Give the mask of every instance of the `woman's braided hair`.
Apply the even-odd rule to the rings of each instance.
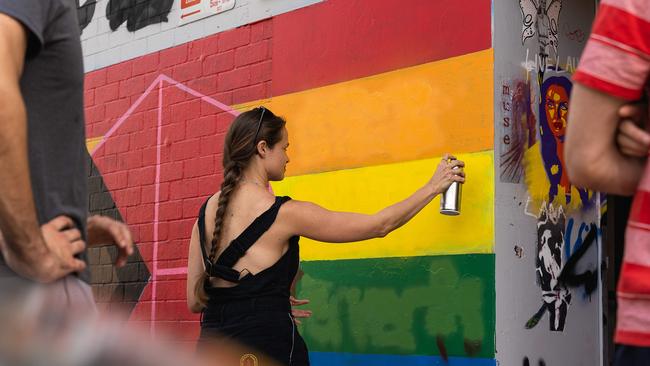
[[[264,107],[259,107],[240,114],[232,123],[225,138],[223,158],[224,179],[221,186],[212,239],[210,243],[204,243],[209,254],[209,260],[211,264],[215,263],[224,222],[225,215],[230,199],[251,159],[257,152],[257,146],[260,141],[266,141],[267,145],[271,148],[282,139],[282,131],[286,124],[285,120]],[[208,297],[205,287],[210,277],[207,268],[201,280],[197,281],[195,292],[197,300],[205,307],[208,301]]]

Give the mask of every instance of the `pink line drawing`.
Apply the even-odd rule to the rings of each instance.
[[[159,221],[160,184],[160,167],[162,144],[162,118],[163,94],[162,89],[163,81],[160,79],[158,89],[158,102],[157,135],[156,148],[157,146],[156,159],[155,182],[154,215],[153,238],[154,244],[153,248],[152,269],[152,290],[151,313],[150,332],[152,337],[155,337],[156,302],[157,296],[157,288],[158,266],[157,262],[158,254],[158,245],[159,239],[158,235]]]
[[[158,269],[157,273],[159,277],[160,276],[169,276],[186,274],[187,272],[187,267],[179,267],[175,268],[172,268]]]
[[[163,97],[163,87],[165,82],[224,111],[236,116],[240,113],[229,106],[199,92],[161,73],[143,93],[116,122],[102,138],[90,153],[91,157],[95,155],[99,148],[103,146],[106,142],[126,121],[143,101],[148,96],[157,88],[158,94],[158,114],[157,127],[155,183],[153,242],[152,272],[149,282],[152,287],[150,330],[152,338],[155,334],[156,309],[157,299],[157,282],[159,277],[183,274],[188,273],[185,267],[158,269],[159,229],[160,185],[160,173],[162,142],[162,119]]]
[[[180,89],[218,108],[235,116],[239,115],[239,112],[229,106],[218,101],[195,90],[161,73],[143,93],[116,122],[102,138],[98,144],[93,149],[90,154],[92,156],[105,143],[108,138],[112,136],[119,127],[132,115],[135,110],[142,102],[153,90],[157,85],[160,90],[162,90],[162,81],[167,82]]]

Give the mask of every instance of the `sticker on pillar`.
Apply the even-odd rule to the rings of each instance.
[[[180,18],[179,25],[182,25],[230,10],[234,8],[236,1],[234,0],[180,0]]]

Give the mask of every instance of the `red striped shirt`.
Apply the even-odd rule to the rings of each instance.
[[[650,73],[650,3],[646,0],[603,0],[600,5],[590,38],[582,55],[578,69],[574,76],[574,80],[586,86],[625,100],[635,100],[641,97]],[[615,343],[637,346],[650,347],[650,169],[647,165],[644,174],[635,196],[626,232],[625,253],[617,290],[618,302],[617,327],[615,337]]]
[[[617,97],[629,100],[635,100],[640,98],[650,72],[650,4],[645,0],[604,0],[600,5],[590,38],[581,58],[579,67],[573,78],[577,82]]]

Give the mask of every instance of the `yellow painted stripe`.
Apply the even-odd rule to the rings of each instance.
[[[407,224],[383,238],[354,243],[340,244],[321,243],[305,238],[301,238],[301,258],[308,261],[322,260],[414,256],[447,254],[492,253],[494,244],[494,194],[493,151],[465,154],[458,157],[466,162],[467,182],[463,187],[460,216],[451,217],[439,214],[439,198],[435,199]],[[285,178],[282,182],[273,182],[273,189],[276,195],[288,195],[295,199],[313,202],[332,210],[353,212],[374,213],[407,197],[429,180],[440,158],[422,160]]]
[[[102,140],[103,136],[99,136],[101,137],[88,138],[86,139],[86,143],[87,149],[89,152],[93,151],[93,150],[98,143]]]
[[[287,169],[288,176],[431,158],[447,152],[455,153],[493,150],[493,50],[483,51],[314,89],[235,106],[239,111],[263,104],[287,119],[290,141],[289,155],[292,160]]]

